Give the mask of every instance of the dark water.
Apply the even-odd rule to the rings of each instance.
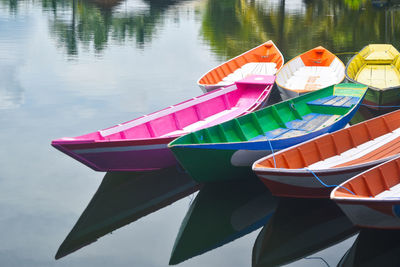
[[[279,47],[287,60],[320,44],[338,54],[346,62],[353,53],[369,43],[391,43],[400,49],[400,10],[393,1],[308,1],[206,0],[202,1],[164,0],[40,0],[30,1],[0,0],[0,133],[2,148],[0,154],[0,223],[1,229],[0,266],[167,266],[170,261],[185,266],[271,266],[281,264],[296,266],[334,266],[340,261],[345,266],[365,266],[365,262],[381,263],[388,254],[392,264],[398,257],[397,232],[381,234],[371,231],[355,229],[331,201],[286,200],[273,198],[258,181],[236,182],[203,186],[199,193],[195,193],[199,188],[181,169],[172,168],[151,173],[106,174],[95,172],[51,148],[50,140],[64,136],[74,136],[100,129],[155,111],[202,93],[194,83],[208,69],[271,38]],[[357,115],[357,122],[377,114],[365,109]],[[375,250],[368,247],[378,242],[392,244],[384,250]]]

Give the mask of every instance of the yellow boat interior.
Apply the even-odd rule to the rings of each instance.
[[[370,44],[365,47],[356,55],[352,59],[348,64],[346,71],[346,76],[352,80],[378,89],[382,89],[400,86],[400,63],[399,52],[392,45],[386,44]]]

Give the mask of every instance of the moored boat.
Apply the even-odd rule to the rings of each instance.
[[[237,82],[233,85],[225,87],[203,95],[193,98],[181,103],[118,125],[102,130],[76,137],[58,139],[51,142],[54,147],[91,168],[97,171],[130,171],[151,170],[163,168],[177,164],[174,157],[166,145],[177,137],[190,132],[217,124],[253,111],[263,106],[268,98],[275,80],[275,76],[253,75]]]
[[[276,83],[281,95],[284,100],[299,96],[299,95],[320,89],[343,81],[345,77],[344,73],[345,67],[342,61],[336,56],[322,46],[319,46],[297,56],[288,62],[280,69],[276,75]]]
[[[378,110],[382,106],[398,105],[400,102],[400,61],[399,52],[391,44],[371,44],[366,46],[353,57],[347,64],[345,72],[346,79],[352,82],[368,85],[369,89],[365,98],[365,104],[371,105]]]
[[[322,134],[338,130],[344,127],[356,112],[364,96],[367,86],[352,84],[339,84],[306,94],[293,99],[276,104],[215,126],[197,131],[181,137],[171,142],[169,146],[180,163],[196,181],[202,182],[235,179],[252,175],[251,166],[254,161],[274,151],[286,148],[313,138]]]
[[[400,152],[400,111],[396,111],[317,138],[258,160],[253,165],[253,169],[259,177],[274,195],[287,197],[318,198],[328,198],[333,187],[370,168],[397,156]]]
[[[284,58],[274,42],[270,40],[236,57],[229,60],[210,70],[199,79],[197,83],[204,92],[208,92],[221,87],[233,84],[235,81],[243,79],[251,75],[275,75],[277,71],[281,68],[284,62]]]
[[[334,200],[350,219],[354,224],[363,227],[383,229],[400,229],[400,156],[374,167],[352,178],[341,184],[332,191],[330,197]]]

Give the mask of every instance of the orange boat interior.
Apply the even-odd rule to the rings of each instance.
[[[335,58],[335,55],[333,54],[329,51],[321,46],[319,46],[315,48],[304,53],[304,54],[300,55],[300,57],[303,62],[305,66],[320,66],[318,67],[324,66],[329,67],[332,62]]]
[[[239,56],[234,58],[215,68],[202,77],[199,81],[199,83],[204,85],[209,84],[216,84],[220,82],[227,76],[243,66],[248,63],[255,62],[272,62],[276,63],[276,68],[279,69],[281,68],[283,61],[282,55],[276,47],[272,42],[268,41],[262,45],[255,48]]]
[[[400,183],[400,158],[396,158],[396,159],[389,161],[382,165],[376,167],[368,171],[349,180],[336,190],[334,194],[335,197],[367,198],[374,197],[383,192],[390,189],[396,185]],[[354,195],[347,191],[345,187],[355,193]]]
[[[322,136],[316,139],[304,143],[292,149],[277,153],[273,156],[270,156],[256,164],[256,167],[265,168],[275,168],[275,163],[277,168],[296,169],[305,168],[313,164],[338,155],[342,153],[395,130],[400,127],[400,111],[396,111],[380,117],[364,122],[328,135]],[[350,166],[388,157],[400,153],[400,137],[396,137],[395,139],[355,160],[348,161],[339,165],[333,166],[333,168]]]

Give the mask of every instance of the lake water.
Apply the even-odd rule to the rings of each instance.
[[[163,0],[20,0],[0,0],[0,112],[2,148],[0,154],[0,223],[1,229],[0,266],[167,266],[173,250],[172,262],[184,266],[251,266],[253,258],[267,266],[286,264],[293,266],[335,266],[354,243],[357,231],[331,201],[284,200],[274,198],[256,181],[206,185],[197,193],[198,187],[181,169],[173,168],[157,172],[108,174],[96,172],[50,147],[51,140],[65,136],[75,136],[105,128],[166,107],[202,93],[195,81],[210,68],[269,39],[276,43],[287,61],[300,53],[320,45],[339,55],[345,63],[354,53],[369,43],[391,43],[400,49],[400,12],[394,1],[307,1],[211,0],[197,1]],[[379,240],[376,234],[363,230],[360,235],[371,244]],[[186,231],[179,237],[174,251],[174,241],[190,206],[184,225]],[[77,222],[76,226],[59,251],[59,260],[54,259],[59,247]],[[104,235],[96,243],[85,245]],[[384,237],[397,236],[397,232]],[[366,116],[358,114],[359,120]]]

